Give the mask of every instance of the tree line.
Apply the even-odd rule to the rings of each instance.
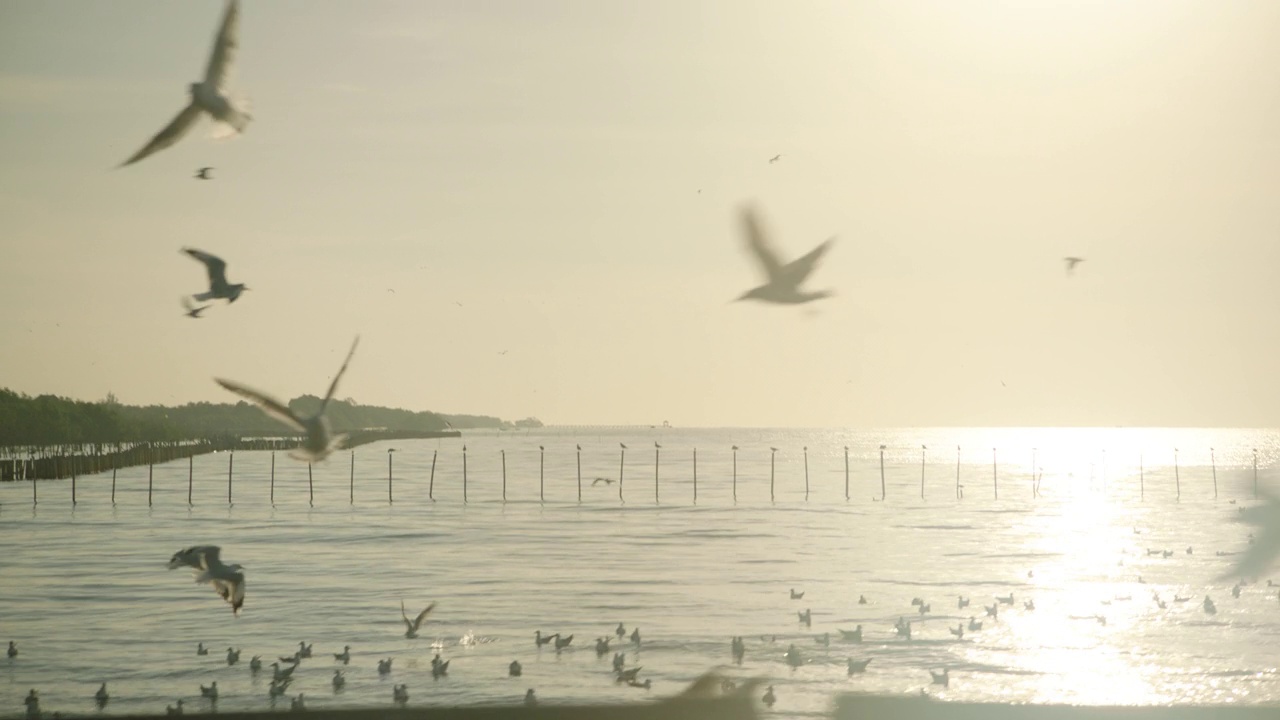
[[[296,434],[290,428],[266,415],[256,406],[242,400],[234,404],[201,402],[172,407],[122,405],[111,394],[103,401],[91,402],[46,395],[33,397],[0,387],[0,446],[29,446],[109,444],[175,441],[230,436],[283,436]],[[417,412],[401,409],[361,405],[349,400],[330,400],[326,413],[335,431],[348,431],[371,428],[411,431],[441,431],[449,429],[504,428],[514,425],[495,417],[474,415],[445,415],[427,411]],[[313,414],[322,400],[311,394],[290,400],[289,407],[302,415]],[[519,422],[523,425],[537,420],[531,418]]]

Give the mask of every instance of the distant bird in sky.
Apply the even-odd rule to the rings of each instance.
[[[192,318],[199,319],[201,313],[209,307],[208,305],[196,306],[188,296],[182,296],[182,304],[186,311],[185,315]]]
[[[215,299],[225,299],[230,303],[235,302],[242,292],[250,289],[242,283],[231,284],[226,281],[226,262],[214,255],[192,248],[183,248],[182,251],[204,264],[206,268],[210,285],[210,291],[193,295],[194,300],[205,301]]]
[[[301,432],[307,433],[302,446],[290,452],[290,456],[298,460],[308,462],[319,462],[338,449],[346,438],[346,434],[333,434],[327,418],[324,413],[359,343],[357,335],[343,364],[333,380],[315,415],[308,417],[301,417],[292,411],[287,405],[268,395],[227,380],[215,378],[215,382],[226,389],[255,403],[267,414]]]
[[[407,615],[403,600],[401,601],[402,614],[402,618],[406,626],[405,638],[415,638],[422,624],[425,620],[430,612],[435,608],[435,602],[431,603],[411,621]]]
[[[121,165],[121,167],[135,163],[154,153],[173,145],[188,132],[202,113],[207,113],[218,125],[228,128],[234,133],[243,132],[251,117],[228,96],[228,81],[238,43],[239,0],[229,0],[216,38],[203,81],[189,84],[190,102],[173,120],[141,149]]]
[[[1269,494],[1263,494],[1266,504],[1247,508],[1241,508],[1237,519],[1260,528],[1256,538],[1251,534],[1251,541],[1246,551],[1232,570],[1223,575],[1218,579],[1223,580],[1233,577],[1255,577],[1268,569],[1280,553],[1280,499]]]
[[[1077,264],[1083,262],[1084,258],[1074,257],[1065,257],[1063,259],[1066,264],[1066,269],[1068,276],[1072,275]]]
[[[781,154],[777,154],[769,159],[768,163],[773,164],[777,162],[781,159],[782,155]]]
[[[767,282],[743,294],[738,300],[752,299],[779,304],[799,304],[831,296],[831,291],[801,291],[799,287],[812,272],[823,255],[830,247],[835,238],[828,239],[804,256],[787,264],[783,265],[765,237],[754,208],[748,206],[741,209],[741,221],[749,250],[761,264],[767,277]]]
[[[194,177],[197,179],[206,180],[213,179],[209,173],[215,169],[212,167],[203,167],[198,169]]]

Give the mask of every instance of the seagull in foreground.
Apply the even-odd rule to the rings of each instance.
[[[218,125],[219,134],[224,133],[236,134],[244,131],[252,117],[227,96],[227,86],[235,52],[238,46],[239,0],[228,0],[203,81],[189,84],[190,102],[173,120],[141,149],[121,165],[121,167],[135,163],[154,153],[173,145],[188,132],[202,113],[207,113]]]
[[[205,180],[213,179],[209,173],[215,169],[212,167],[203,167],[199,168],[193,178]]]
[[[1074,257],[1065,257],[1063,259],[1066,264],[1066,271],[1069,276],[1073,274],[1076,265],[1084,261],[1084,258]]]
[[[207,292],[192,295],[195,300],[204,301],[216,299],[225,299],[230,303],[234,302],[242,292],[249,289],[243,283],[231,284],[226,281],[226,262],[214,255],[192,248],[183,248],[182,251],[206,265],[210,288]]]
[[[338,449],[346,438],[346,434],[333,434],[327,418],[324,413],[360,341],[357,335],[343,364],[334,378],[315,415],[308,417],[299,416],[285,404],[268,395],[224,379],[215,378],[215,382],[226,389],[255,403],[268,415],[307,435],[301,446],[290,452],[290,457],[305,462],[319,462]]]
[[[752,299],[779,304],[800,304],[831,296],[832,291],[803,291],[798,287],[812,272],[823,255],[830,247],[835,238],[830,238],[802,257],[784,265],[770,246],[760,226],[759,220],[753,207],[747,206],[741,210],[741,219],[748,248],[761,264],[767,276],[767,282],[743,294],[738,300]]]
[[[186,310],[185,315],[195,319],[199,319],[203,311],[207,309],[209,305],[196,306],[188,296],[182,296],[182,304],[185,310]]]
[[[428,615],[432,611],[435,606],[434,602],[430,604],[412,620],[408,618],[403,601],[401,603],[402,613],[402,617],[406,627],[405,638],[416,638],[418,631]]]
[[[1237,520],[1261,527],[1255,541],[1250,534],[1251,541],[1246,551],[1232,570],[1220,576],[1219,581],[1234,577],[1247,577],[1256,576],[1267,570],[1280,552],[1280,498],[1264,493],[1266,504],[1247,508],[1241,508]]]
[[[217,593],[232,606],[233,614],[237,615],[244,602],[245,588],[245,580],[242,566],[238,564],[225,565],[220,561],[220,548],[216,546],[206,546],[200,556],[200,570],[196,573],[195,582],[199,584],[207,583],[212,585]]]

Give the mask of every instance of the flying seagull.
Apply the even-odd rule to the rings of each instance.
[[[230,303],[234,302],[242,292],[250,289],[242,283],[231,284],[226,281],[226,262],[214,255],[192,248],[183,248],[182,251],[204,264],[206,268],[210,285],[210,291],[193,295],[194,300],[205,301],[216,299],[225,299]]]
[[[211,584],[219,595],[232,606],[233,614],[237,615],[244,602],[245,590],[245,579],[242,566],[238,564],[224,564],[220,559],[220,546],[197,546],[176,552],[169,562],[170,570],[183,565],[191,566],[193,558],[197,559],[198,565],[194,566],[196,584]]]
[[[1084,258],[1074,257],[1065,257],[1063,259],[1066,264],[1066,269],[1068,276],[1072,275],[1077,264],[1083,262]]]
[[[406,625],[405,638],[415,638],[422,624],[435,606],[434,602],[430,604],[411,621],[407,615],[403,600],[401,603],[403,621]]]
[[[778,154],[770,158],[768,162],[771,164],[778,162],[782,156],[780,155],[782,154]]]
[[[1267,570],[1280,552],[1280,498],[1265,493],[1266,504],[1243,509],[1239,513],[1238,520],[1261,527],[1258,536],[1251,544],[1233,569],[1218,579],[1223,580],[1233,577],[1254,577]]]
[[[743,294],[738,300],[756,299],[765,302],[784,304],[799,304],[831,296],[831,291],[803,291],[798,287],[812,272],[823,255],[830,247],[835,238],[828,239],[807,254],[798,259],[783,265],[765,237],[754,208],[748,206],[741,209],[741,219],[748,247],[761,264],[767,276],[767,282]]]
[[[234,55],[238,47],[238,25],[239,5],[238,0],[228,0],[222,23],[216,38],[203,81],[189,84],[190,102],[173,120],[141,149],[121,165],[121,167],[135,163],[156,152],[172,146],[188,132],[203,112],[208,114],[217,124],[230,128],[233,133],[243,132],[252,117],[237,105],[227,94],[227,86]]]
[[[346,434],[333,434],[329,423],[324,413],[360,341],[357,335],[342,366],[333,380],[315,415],[308,417],[302,417],[293,412],[287,405],[268,395],[227,380],[215,378],[216,382],[224,388],[257,404],[267,414],[301,432],[307,433],[302,446],[290,452],[290,456],[298,460],[308,462],[319,462],[338,449],[346,438]]]
[[[197,179],[207,180],[209,179],[213,179],[209,173],[215,168],[211,167],[203,167],[198,169],[194,177]]]
[[[201,313],[209,307],[208,305],[197,306],[191,301],[190,297],[184,296],[182,298],[182,303],[186,311],[185,315],[192,318],[199,319]]]

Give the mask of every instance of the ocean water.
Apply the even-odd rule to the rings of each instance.
[[[1276,489],[1280,433],[1262,430],[1056,429],[903,429],[878,431],[634,428],[468,433],[462,438],[360,446],[353,455],[343,452],[312,469],[276,454],[273,506],[270,452],[195,457],[189,506],[187,461],[154,467],[152,505],[147,503],[147,467],[119,471],[112,505],[110,474],[78,478],[74,507],[68,481],[41,481],[35,506],[30,482],[0,485],[0,641],[16,640],[20,656],[0,661],[0,715],[21,716],[27,690],[39,689],[42,710],[75,714],[159,713],[182,697],[189,712],[267,709],[270,668],[255,678],[247,667],[252,654],[268,662],[313,642],[314,658],[303,661],[289,694],[304,693],[309,708],[392,706],[392,685],[407,683],[411,705],[518,703],[531,687],[543,702],[641,702],[676,693],[713,666],[734,677],[763,677],[776,687],[775,717],[826,714],[836,693],[929,693],[942,700],[1132,704],[1280,702],[1280,597],[1264,576],[1232,598],[1232,580],[1219,580],[1248,546],[1250,528],[1235,519],[1260,490]],[[247,567],[247,598],[240,618],[187,571],[165,569],[171,553],[193,544],[220,544],[224,559]],[[649,691],[614,684],[609,661],[618,650],[653,683]],[[404,639],[400,600],[413,610],[438,602],[419,639]],[[641,630],[641,644],[613,640],[609,654],[597,658],[593,639],[611,635],[618,623]],[[534,630],[575,636],[564,652],[534,648]],[[329,683],[344,644],[352,646],[346,688],[336,694]],[[436,651],[451,660],[448,678],[432,679],[429,662]],[[734,666],[728,645],[735,634],[746,638],[746,660]],[[984,628],[957,638],[948,631],[974,615]],[[911,642],[896,637],[892,625],[902,616],[914,623]],[[837,630],[863,626],[862,644],[841,643]],[[987,619],[983,607],[1012,592],[1015,601]],[[99,712],[91,696],[106,681],[113,699]],[[865,675],[846,675],[849,659],[873,659]],[[218,681],[217,707],[200,698],[200,686]],[[950,671],[950,687],[930,685],[929,669]],[[807,662],[793,671],[784,658],[793,643]],[[375,672],[380,658],[395,658],[390,677]],[[393,461],[393,503],[388,503],[388,447]],[[513,658],[524,664],[523,678],[506,677]],[[243,650],[238,666],[224,661],[229,646]],[[918,596],[931,606],[925,617],[910,602]],[[1203,612],[1206,594],[1216,602],[1217,614]],[[813,611],[810,628],[797,622],[804,609]],[[227,502],[227,473],[232,462],[232,505]],[[578,444],[583,482],[578,501]]]

